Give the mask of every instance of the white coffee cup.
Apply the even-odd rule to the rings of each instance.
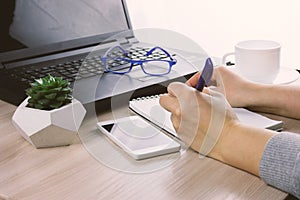
[[[249,40],[240,42],[235,45],[235,52],[231,53],[228,53],[224,55],[222,60],[223,64],[226,63],[226,58],[230,55],[235,55],[235,68],[238,74],[252,81],[263,83],[272,83],[276,78],[279,72],[280,68],[280,51],[281,47],[280,44],[274,41],[262,40]]]

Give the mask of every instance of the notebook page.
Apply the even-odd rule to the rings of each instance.
[[[133,100],[129,102],[129,106],[133,111],[172,134],[176,136],[176,132],[174,128],[170,119],[171,113],[165,110],[159,103],[159,97],[157,94],[156,96],[144,97]],[[265,128],[275,130],[281,130],[283,126],[283,122],[281,121],[273,120],[243,108],[232,108],[241,122],[248,125],[260,128]]]
[[[138,114],[147,119],[158,126],[172,134],[176,136],[177,135],[175,130],[170,119],[171,115],[171,113],[165,110],[159,103],[159,96],[157,95],[158,96],[145,97],[136,99],[129,102],[129,107]]]

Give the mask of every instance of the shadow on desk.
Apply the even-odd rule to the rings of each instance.
[[[291,195],[289,195],[284,199],[287,200],[297,200],[299,199]]]

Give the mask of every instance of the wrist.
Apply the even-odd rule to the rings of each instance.
[[[249,172],[255,175],[259,176],[259,164],[264,151],[266,145],[269,139],[277,133],[266,129],[261,129],[253,127],[248,126],[240,123],[236,123],[231,127],[229,131],[220,138],[220,144],[218,144],[216,151],[211,154],[210,156],[218,160],[230,165],[241,169]]]
[[[273,113],[280,114],[281,110],[278,110],[277,107],[279,107],[283,109],[285,106],[285,104],[282,104],[280,100],[280,95],[273,95],[279,92],[275,90],[278,89],[272,85],[261,84],[253,83],[253,86],[251,86],[251,90],[248,99],[248,101],[245,107],[249,108],[248,109],[260,112]],[[276,102],[276,106],[273,105],[272,102]]]
[[[245,92],[242,98],[244,99],[244,107],[251,107],[256,106],[260,104],[262,99],[266,94],[266,87],[268,86],[252,82],[248,82],[247,85],[244,90]]]
[[[219,138],[215,146],[209,154],[208,156],[209,156],[222,162],[227,163],[226,161],[228,156],[228,148],[231,144],[232,142],[231,140],[236,131],[240,129],[239,126],[241,126],[239,122],[234,120],[233,121],[229,123],[227,121],[227,124],[223,129],[222,133],[221,133]]]

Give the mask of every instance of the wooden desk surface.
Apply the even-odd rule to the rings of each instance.
[[[0,100],[0,199],[61,200],[59,199],[70,200],[121,199],[240,199],[270,199],[274,200],[279,199],[284,199],[287,195],[285,193],[266,185],[262,180],[250,174],[217,161],[209,158],[200,159],[197,153],[190,150],[180,156],[174,163],[167,167],[153,172],[137,174],[127,173],[112,169],[99,162],[87,150],[80,140],[71,146],[41,149],[36,149],[23,139],[14,127],[12,123],[11,119],[16,107]],[[300,131],[299,121],[285,118],[281,118],[286,122],[286,130],[297,132]],[[99,115],[102,120],[111,117],[111,113],[103,113]]]

